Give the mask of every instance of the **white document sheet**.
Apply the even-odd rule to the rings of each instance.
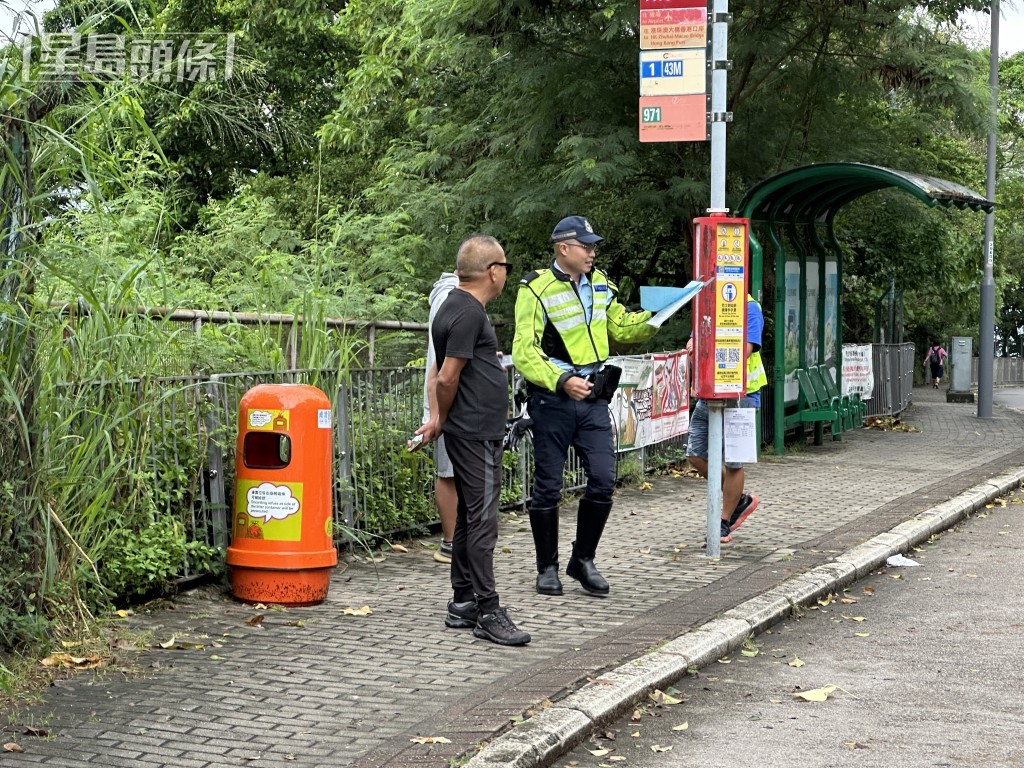
[[[724,413],[723,433],[725,461],[733,463],[756,463],[757,459],[756,432],[756,417],[757,409],[751,408],[725,408]]]

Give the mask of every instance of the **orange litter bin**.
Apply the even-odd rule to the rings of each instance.
[[[315,387],[297,384],[259,385],[249,390],[240,401],[231,546],[227,550],[232,595],[244,601],[300,606],[321,603],[327,596],[331,570],[337,563],[337,552],[333,543],[332,497],[332,408],[326,395]]]

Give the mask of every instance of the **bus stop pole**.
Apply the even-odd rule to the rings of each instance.
[[[978,394],[977,417],[982,418],[992,418],[994,347],[995,288],[993,272],[995,215],[994,211],[987,213],[985,223],[985,244],[983,278],[981,286],[980,303]],[[990,69],[989,76],[990,98],[989,130],[987,152],[986,196],[989,201],[994,202],[996,193],[996,150],[998,119],[999,52],[998,46],[999,30],[999,0],[992,0],[991,9]]]
[[[714,0],[712,7],[711,96],[710,124],[711,144],[710,213],[727,213],[725,202],[726,156],[726,122],[731,117],[726,110],[728,53],[728,0]],[[720,558],[720,539],[722,499],[724,402],[720,400],[708,400],[708,471],[706,557]]]

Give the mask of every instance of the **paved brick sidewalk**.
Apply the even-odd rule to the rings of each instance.
[[[209,588],[180,598],[173,609],[131,618],[139,629],[152,629],[154,643],[174,638],[203,648],[147,651],[140,660],[145,676],[127,679],[110,672],[60,683],[31,717],[50,719],[51,740],[17,736],[26,753],[0,755],[2,766],[281,766],[448,766],[451,760],[504,728],[511,717],[565,694],[591,678],[740,603],[989,477],[1024,464],[1024,415],[998,408],[994,420],[977,420],[974,405],[947,404],[933,390],[919,389],[905,419],[920,432],[861,431],[778,458],[770,456],[748,470],[747,485],[763,502],[715,564],[703,557],[705,483],[691,478],[657,478],[650,491],[620,490],[597,561],[613,587],[607,600],[586,596],[566,578],[567,594],[560,598],[540,597],[533,592],[534,564],[528,521],[513,518],[503,521],[496,557],[499,590],[517,622],[534,635],[527,648],[502,648],[474,638],[469,631],[445,630],[441,620],[449,589],[446,571],[420,546],[376,564],[353,561],[336,573],[328,600],[321,607],[254,611]],[[574,529],[574,509],[563,512],[561,554],[564,567]],[[451,744],[413,744],[413,736],[444,736]],[[370,605],[370,616],[343,616],[342,608]],[[245,624],[257,612],[264,614],[262,628]]]

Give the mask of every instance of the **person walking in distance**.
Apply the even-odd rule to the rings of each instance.
[[[944,362],[948,354],[939,341],[935,340],[925,356],[924,365],[930,365],[930,371],[932,379],[932,386],[937,389],[940,385],[944,370]]]
[[[759,505],[758,496],[744,493],[745,472],[742,464],[724,461],[722,485],[723,507],[721,517],[720,543],[730,542],[733,534]],[[760,354],[764,320],[760,304],[748,294],[746,340],[747,368],[746,375],[747,385],[745,397],[729,401],[726,407],[760,408],[760,390],[767,385],[767,377]],[[700,476],[706,478],[708,474],[708,410],[705,400],[698,400],[690,419],[687,440],[687,457]],[[693,360],[693,341],[692,336],[686,347],[689,359]]]
[[[435,484],[435,502],[442,528],[442,540],[438,550],[432,555],[435,561],[450,565],[458,502],[452,465],[445,446],[444,435],[437,439],[434,448],[434,457],[436,473]],[[432,330],[437,313],[449,294],[459,283],[458,275],[444,271],[434,284],[429,297],[428,337],[423,404],[423,423],[428,423],[431,413],[437,410],[436,402],[431,403],[431,396],[437,392],[432,386],[436,372],[436,357],[432,337]]]
[[[432,336],[436,356],[432,403],[438,404],[427,422],[416,431],[427,442],[443,434],[453,469],[458,504],[452,554],[451,577],[453,597],[448,604],[445,623],[449,628],[472,628],[475,636],[503,645],[526,645],[532,637],[516,626],[499,600],[494,577],[493,555],[498,533],[498,514],[502,476],[502,446],[508,412],[508,380],[498,356],[497,340],[484,307],[502,292],[510,265],[501,246],[493,237],[476,233],[465,239],[457,252],[458,287],[452,290],[436,314]]]
[[[587,485],[578,507],[576,535],[566,573],[592,595],[606,596],[610,587],[595,565],[596,550],[611,511],[616,468],[614,441],[608,406],[617,385],[619,369],[605,365],[611,340],[621,343],[638,343],[653,336],[657,329],[648,323],[651,312],[629,312],[616,300],[616,287],[594,264],[596,247],[603,239],[583,216],[568,216],[557,223],[550,238],[555,252],[549,267],[529,273],[521,281],[516,303],[513,360],[529,386],[528,410],[533,420],[534,484],[529,514],[537,558],[536,592],[543,595],[563,595],[563,587],[558,574],[558,507],[561,500],[564,467],[570,445],[574,447],[587,475]]]

